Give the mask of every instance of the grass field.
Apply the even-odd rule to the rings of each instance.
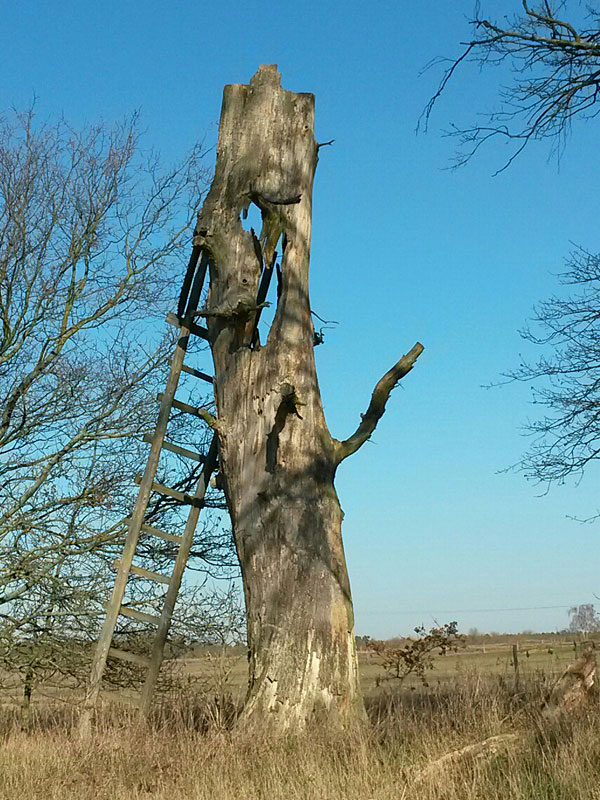
[[[387,681],[377,687],[375,678],[381,673],[372,656],[361,654],[361,673],[371,724],[357,731],[331,736],[318,729],[305,736],[270,739],[242,734],[228,728],[229,717],[223,699],[231,694],[234,703],[243,693],[246,665],[243,656],[211,653],[188,659],[181,682],[158,705],[151,725],[142,725],[128,707],[107,701],[101,710],[92,741],[81,741],[73,730],[77,719],[76,698],[66,695],[52,701],[40,696],[29,733],[20,732],[18,708],[6,704],[0,712],[0,800],[117,800],[151,798],[158,800],[310,800],[406,800],[410,799],[519,800],[600,800],[600,716],[595,708],[568,718],[540,721],[535,713],[550,682],[574,659],[573,643],[553,637],[551,641],[519,641],[520,687],[515,691],[511,641],[469,645],[463,652],[439,658],[429,676],[429,687],[408,681],[399,690]],[[424,776],[423,767],[447,752],[502,733],[518,733],[518,745],[481,759],[471,758]]]
[[[550,636],[546,639],[539,637],[528,639],[523,636],[506,638],[489,644],[467,643],[465,648],[435,659],[432,670],[427,673],[427,682],[435,686],[452,680],[464,674],[479,674],[483,676],[504,676],[508,679],[514,678],[513,654],[513,643],[517,643],[519,673],[523,678],[541,675],[549,678],[562,672],[577,656],[573,640],[566,637]],[[243,698],[247,677],[247,666],[244,654],[221,656],[216,652],[210,656],[190,657],[185,660],[185,673],[195,677],[204,677],[208,684],[216,675],[225,678],[236,698]],[[374,653],[359,650],[360,679],[363,692],[367,697],[376,696],[393,688],[393,682],[383,682],[376,686],[377,678],[385,677]],[[420,685],[418,679],[408,677],[405,687],[414,687]]]

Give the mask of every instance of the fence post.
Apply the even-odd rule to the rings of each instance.
[[[512,644],[512,656],[515,678],[515,690],[516,692],[520,691],[520,676],[519,672],[518,649],[518,644]]]

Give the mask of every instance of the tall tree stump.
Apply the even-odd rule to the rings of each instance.
[[[409,370],[422,349],[419,344],[380,381],[358,431],[345,442],[336,441],[328,431],[323,412],[314,362],[314,333],[308,291],[312,195],[318,148],[314,135],[314,95],[282,90],[276,66],[261,66],[248,85],[228,85],[224,92],[214,181],[198,218],[194,242],[209,253],[210,289],[204,313],[215,366],[216,419],[206,418],[219,434],[221,479],[227,500],[242,573],[247,611],[249,658],[249,686],[243,721],[270,719],[279,728],[301,727],[324,714],[344,724],[365,716],[358,679],[352,602],[341,537],[342,513],[333,483],[337,465],[367,439],[382,413],[393,384]],[[260,304],[259,285],[264,269],[278,273],[276,314],[265,343],[259,342],[255,325]],[[242,218],[252,202],[259,208],[263,219],[260,236],[243,229]],[[276,249],[281,253],[281,263],[276,265]]]

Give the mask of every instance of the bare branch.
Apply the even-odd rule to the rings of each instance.
[[[457,137],[460,142],[455,165],[462,165],[470,159],[482,144],[497,135],[515,142],[515,150],[503,168],[507,167],[532,139],[554,139],[556,149],[560,152],[574,118],[590,118],[600,113],[596,106],[600,90],[600,29],[596,18],[594,27],[586,26],[585,18],[578,24],[560,19],[546,0],[535,8],[523,0],[523,12],[502,25],[479,15],[478,8],[471,22],[475,35],[463,44],[466,49],[444,72],[437,90],[427,104],[421,117],[426,130],[433,109],[458,67],[466,61],[475,62],[481,67],[508,63],[514,75],[512,83],[500,89],[501,106],[487,114],[489,124],[466,127],[452,127],[448,134]]]
[[[533,441],[517,467],[529,478],[546,484],[561,483],[568,475],[581,475],[588,464],[600,458],[600,343],[598,332],[600,317],[600,255],[578,248],[567,259],[567,271],[561,276],[563,285],[580,287],[578,291],[566,296],[558,294],[537,305],[531,327],[527,327],[520,333],[525,340],[543,349],[540,357],[535,361],[523,360],[517,368],[504,375],[507,379],[532,383],[532,401],[540,410],[538,416],[527,424],[525,429]]]
[[[358,450],[371,436],[384,412],[390,394],[400,380],[413,368],[414,364],[424,348],[422,344],[416,343],[409,352],[400,359],[378,382],[374,388],[369,406],[366,413],[361,416],[361,422],[353,435],[344,441],[336,441],[336,455],[338,463]]]

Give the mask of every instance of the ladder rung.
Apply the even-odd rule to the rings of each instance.
[[[169,533],[150,525],[146,523],[142,523],[140,530],[153,535],[159,538],[179,544],[183,541],[183,537],[181,536]],[[127,516],[124,521],[128,524],[131,518]]]
[[[171,443],[163,439],[162,447],[165,449],[192,460],[194,460],[200,463],[204,463],[205,460],[204,456],[195,452]],[[146,434],[142,437],[145,442],[152,443],[154,438],[153,434]]]
[[[189,494],[178,491],[166,486],[155,482],[152,485],[152,490],[164,496],[170,497],[181,503],[198,507],[203,509],[204,505],[202,501]],[[134,479],[135,483],[139,485],[142,481],[142,476],[136,475]]]
[[[162,574],[153,572],[134,565],[130,566],[130,573],[158,582],[166,584],[170,584],[170,577]],[[113,563],[113,568],[118,569],[120,565],[119,560],[117,558]]]
[[[159,573],[157,573],[132,565],[130,569],[131,573],[154,581],[166,584],[170,584],[170,577]]]
[[[177,400],[172,400],[172,407],[198,417],[202,419],[202,417],[199,413],[197,407],[187,404]],[[163,393],[157,393],[157,400],[159,403],[162,402],[163,397]]]
[[[150,663],[149,659],[141,655],[127,651],[121,650],[112,646],[108,652],[110,656],[146,667],[149,667]]]
[[[194,368],[188,366],[184,364],[182,367],[182,371],[193,376],[203,380],[212,384],[213,382],[213,377],[205,373]]]
[[[157,625],[160,623],[160,616],[149,614],[127,606],[122,605],[120,609],[120,614],[127,617],[143,622],[145,622]]]
[[[192,334],[204,339],[209,340],[209,334],[207,328],[194,322],[187,322],[172,312],[169,312],[166,317],[166,322],[176,327],[180,327],[185,324],[189,329]]]
[[[140,530],[142,530],[164,540],[173,542],[179,544],[183,541],[183,537],[173,534],[168,533],[152,526],[147,524],[143,523]]]

